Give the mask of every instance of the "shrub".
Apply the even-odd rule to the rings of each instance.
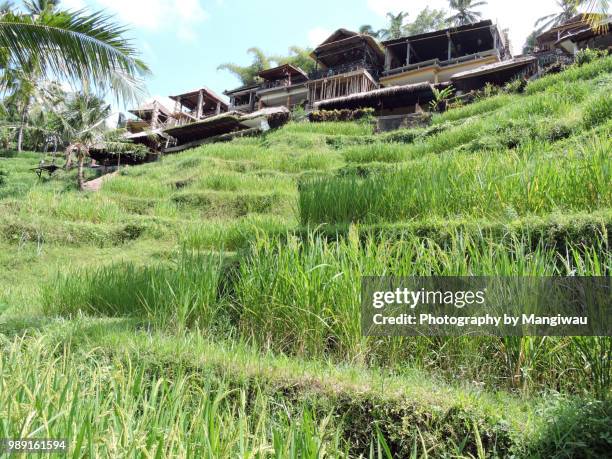
[[[584,123],[587,128],[591,128],[612,119],[612,95],[608,92],[590,100],[587,104],[584,115]]]
[[[587,48],[577,52],[575,56],[575,63],[578,67],[589,63],[597,59],[604,57],[608,54],[606,50],[600,50]]]
[[[7,183],[8,173],[8,172],[2,169],[0,169],[0,186],[2,186],[6,184]]]
[[[332,110],[324,110],[314,111],[310,113],[309,118],[311,122],[341,121],[351,121],[367,119],[373,116],[376,111],[372,108],[361,108],[353,110],[348,109]]]

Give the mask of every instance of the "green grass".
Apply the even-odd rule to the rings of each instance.
[[[291,123],[266,135],[199,147],[146,165],[125,168],[96,194],[77,192],[74,170],[39,179],[31,170],[41,159],[40,153],[0,154],[0,438],[23,434],[70,438],[73,457],[446,457],[600,457],[610,450],[610,338],[518,337],[469,337],[367,338],[360,335],[359,282],[362,274],[427,275],[611,275],[611,119],[612,59],[608,57],[529,83],[524,94],[500,94],[433,117],[432,126],[378,134],[368,122]]]
[[[536,156],[529,150],[503,155],[480,153],[466,157],[460,154],[411,162],[394,173],[377,175],[363,179],[357,177],[312,179],[301,184],[299,205],[301,221],[304,225],[326,223],[397,221],[420,219],[429,216],[451,217],[497,218],[547,214],[556,211],[592,210],[611,207],[612,201],[612,158],[609,153],[612,149],[612,139],[595,137],[582,146],[569,148],[561,156],[556,150]]]

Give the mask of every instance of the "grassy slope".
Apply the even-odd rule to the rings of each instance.
[[[103,389],[114,396],[140,390],[130,365],[148,375],[144,388],[169,383],[164,414],[150,423],[140,414],[137,399],[122,415],[95,416],[106,407],[81,398],[70,422],[51,421],[48,432],[77,438],[84,420],[100,420],[82,436],[97,453],[127,454],[131,449],[186,455],[181,428],[206,436],[205,426],[173,414],[170,403],[204,413],[209,405],[194,407],[187,393],[174,393],[178,381],[203,390],[195,375],[215,373],[215,382],[206,388],[211,397],[230,388],[248,396],[260,391],[262,407],[281,403],[297,413],[288,420],[269,407],[262,427],[233,399],[223,404],[220,428],[228,432],[225,445],[196,446],[211,455],[234,454],[246,443],[245,450],[254,451],[274,443],[274,434],[289,440],[276,451],[315,451],[317,438],[327,446],[329,455],[340,455],[345,447],[337,436],[349,438],[365,452],[377,431],[359,428],[376,419],[396,452],[427,446],[432,454],[477,454],[481,441],[489,454],[532,446],[548,452],[570,444],[573,437],[556,438],[548,419],[589,426],[585,419],[606,419],[605,409],[595,405],[591,412],[571,411],[561,416],[550,414],[553,404],[538,396],[525,400],[431,378],[409,369],[386,377],[387,369],[357,364],[363,344],[348,336],[350,361],[326,365],[307,344],[298,346],[305,359],[267,354],[233,341],[211,342],[192,335],[136,332],[142,321],[94,319],[53,319],[42,314],[44,296],[58,271],[69,273],[127,260],[141,266],[172,263],[180,249],[241,251],[260,234],[304,233],[299,222],[333,224],[318,230],[325,232],[349,232],[347,223],[358,220],[367,224],[353,231],[377,231],[383,239],[415,231],[441,241],[447,239],[449,226],[480,235],[483,226],[493,228],[496,235],[526,231],[535,236],[591,243],[610,227],[610,111],[598,101],[610,99],[612,62],[611,58],[534,83],[525,95],[500,95],[436,117],[431,128],[375,136],[368,125],[351,123],[291,124],[262,138],[240,139],[228,144],[206,146],[139,167],[129,168],[97,194],[85,195],[75,192],[73,173],[39,181],[29,169],[39,163],[39,154],[0,159],[0,168],[10,173],[0,188],[0,328],[5,334],[0,386],[14,380],[23,390],[13,397],[2,389],[0,413],[12,407],[0,433],[13,433],[28,409],[52,414],[60,405],[45,410],[25,391],[44,386],[52,401],[66,381],[51,363],[55,357],[77,371],[89,395]],[[399,169],[424,171],[419,193],[401,200],[385,199],[388,182],[379,173]],[[372,200],[396,205],[375,218],[367,207],[362,213],[355,185],[368,187]],[[508,182],[502,207],[488,192],[499,180],[500,171],[526,179]],[[267,301],[256,296],[261,287],[242,285],[244,300]],[[153,429],[173,429],[177,436],[163,445]],[[257,334],[262,322],[246,317],[240,329],[247,340],[249,323]],[[466,212],[461,202],[448,199],[456,194],[475,199]],[[605,248],[597,269],[610,270],[610,260]],[[497,272],[501,262],[467,269]],[[259,253],[261,263],[276,259],[264,246]],[[416,183],[399,172],[399,190]],[[127,418],[133,437],[117,437]],[[523,194],[538,177],[544,178],[531,196]],[[309,409],[315,409],[316,428],[309,428]],[[28,427],[32,432],[44,424],[39,416]],[[580,164],[590,164],[595,175],[584,174]],[[126,386],[105,387],[105,381],[123,381]],[[351,413],[354,422],[337,420],[342,413]],[[478,367],[487,362],[463,360],[464,365]],[[550,259],[544,256],[541,270],[550,270]],[[423,258],[424,271],[438,262]],[[256,275],[262,264],[243,267]],[[329,252],[325,262],[343,264]],[[27,374],[23,361],[39,370]],[[528,254],[525,266],[539,266]],[[82,389],[70,387],[70,401]],[[21,347],[17,337],[25,333],[29,336]],[[306,269],[317,259],[299,261]],[[322,186],[336,191],[327,199]],[[469,375],[470,380],[484,381],[483,375]],[[297,275],[287,264],[287,279]],[[357,274],[364,264],[349,265]],[[476,169],[479,176],[462,180]],[[279,304],[290,304],[286,298],[278,296]],[[570,165],[559,168],[558,157]],[[460,180],[449,183],[459,169]],[[110,434],[108,443],[98,441]]]

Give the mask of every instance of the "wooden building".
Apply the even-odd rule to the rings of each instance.
[[[496,26],[489,20],[484,20],[476,23],[390,40],[383,42],[385,49],[385,60],[384,71],[379,82],[385,86],[413,84],[425,82],[436,84],[448,82],[454,74],[511,58],[509,48]]]
[[[178,126],[200,121],[210,116],[218,115],[228,111],[228,104],[219,96],[211,90],[205,87],[203,87],[192,91],[169,97],[176,102],[173,115],[174,121],[174,126]]]
[[[256,97],[258,101],[258,108],[284,106],[290,109],[295,106],[301,106],[305,105],[308,95],[308,91],[306,84],[309,78],[307,74],[300,68],[289,64],[285,64],[274,68],[262,71],[257,75],[264,81],[259,86],[256,92]]]
[[[555,47],[572,56],[578,52],[587,48],[612,51],[612,18],[609,16],[602,16],[597,20],[593,26],[589,24],[584,24],[581,28],[577,28],[563,34],[560,37],[554,44]]]
[[[259,89],[259,83],[254,83],[252,84],[246,85],[230,90],[224,91],[224,95],[228,96],[230,100],[229,107],[229,111],[239,111],[245,113],[250,113],[256,110],[258,106],[257,90]]]
[[[312,52],[311,57],[315,60],[317,67],[306,84],[308,91],[308,100],[311,106],[317,102],[323,100],[347,96],[352,94],[370,91],[379,87],[378,78],[384,62],[384,53],[379,43],[371,36],[354,32],[344,29],[338,29]]]
[[[131,133],[137,133],[162,127],[172,116],[171,111],[158,101],[154,100],[150,102],[128,111],[139,119],[126,120],[126,129]]]

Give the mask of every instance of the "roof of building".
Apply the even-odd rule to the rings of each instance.
[[[149,101],[151,102],[143,104],[138,107],[134,109],[128,110],[128,112],[135,115],[142,119],[144,115],[145,117],[152,112],[157,108],[163,114],[167,116],[171,116],[172,112],[167,108],[160,102],[156,100]]]
[[[422,93],[433,94],[433,85],[427,82],[405,85],[392,86],[364,92],[356,93],[341,97],[319,101],[314,104],[316,109],[331,109],[343,105],[358,105],[369,106],[383,97],[390,97],[398,100],[402,96],[410,95],[418,93]]]
[[[300,68],[296,66],[289,64],[284,64],[279,66],[261,71],[258,76],[265,80],[271,81],[283,78],[288,75],[295,76],[302,76],[307,79],[308,77],[306,73]]]
[[[489,19],[464,25],[451,27],[444,29],[408,36],[401,37],[396,39],[386,40],[381,43],[385,46],[391,46],[395,44],[423,40],[442,36],[446,37],[447,33],[454,34],[462,32],[474,31],[480,29],[490,28],[494,23]]]
[[[222,93],[227,96],[242,92],[246,92],[248,91],[255,90],[259,87],[259,83],[253,83],[249,84],[243,85],[233,89],[227,90],[226,90]]]
[[[599,21],[592,26],[588,25],[577,30],[574,30],[558,39],[555,43],[555,46],[567,40],[574,42],[588,39],[597,35],[609,34],[612,33],[612,20],[611,16]]]
[[[228,109],[228,104],[218,95],[213,91],[206,87],[201,87],[188,92],[173,96],[168,97],[173,100],[178,101],[184,106],[190,109],[193,109],[197,106],[199,97],[200,91],[203,93],[204,98],[215,103],[220,103],[223,108]]]
[[[536,61],[536,57],[532,56],[526,56],[524,57],[519,57],[507,60],[481,66],[474,69],[459,72],[451,76],[450,80],[454,80],[477,76],[514,67],[525,65],[528,65]]]
[[[382,47],[378,41],[372,36],[355,32],[342,28],[340,28],[333,33],[323,42],[316,47],[311,54],[311,57],[316,60],[319,54],[337,47],[342,47],[356,41],[365,41],[372,50],[382,59],[384,59],[384,52]]]
[[[540,43],[552,41],[552,40],[556,41],[564,35],[570,34],[576,31],[584,29],[585,27],[589,27],[589,18],[595,21],[609,19],[610,16],[603,14],[592,14],[580,13],[565,21],[564,22],[545,31],[536,37],[536,41]]]

